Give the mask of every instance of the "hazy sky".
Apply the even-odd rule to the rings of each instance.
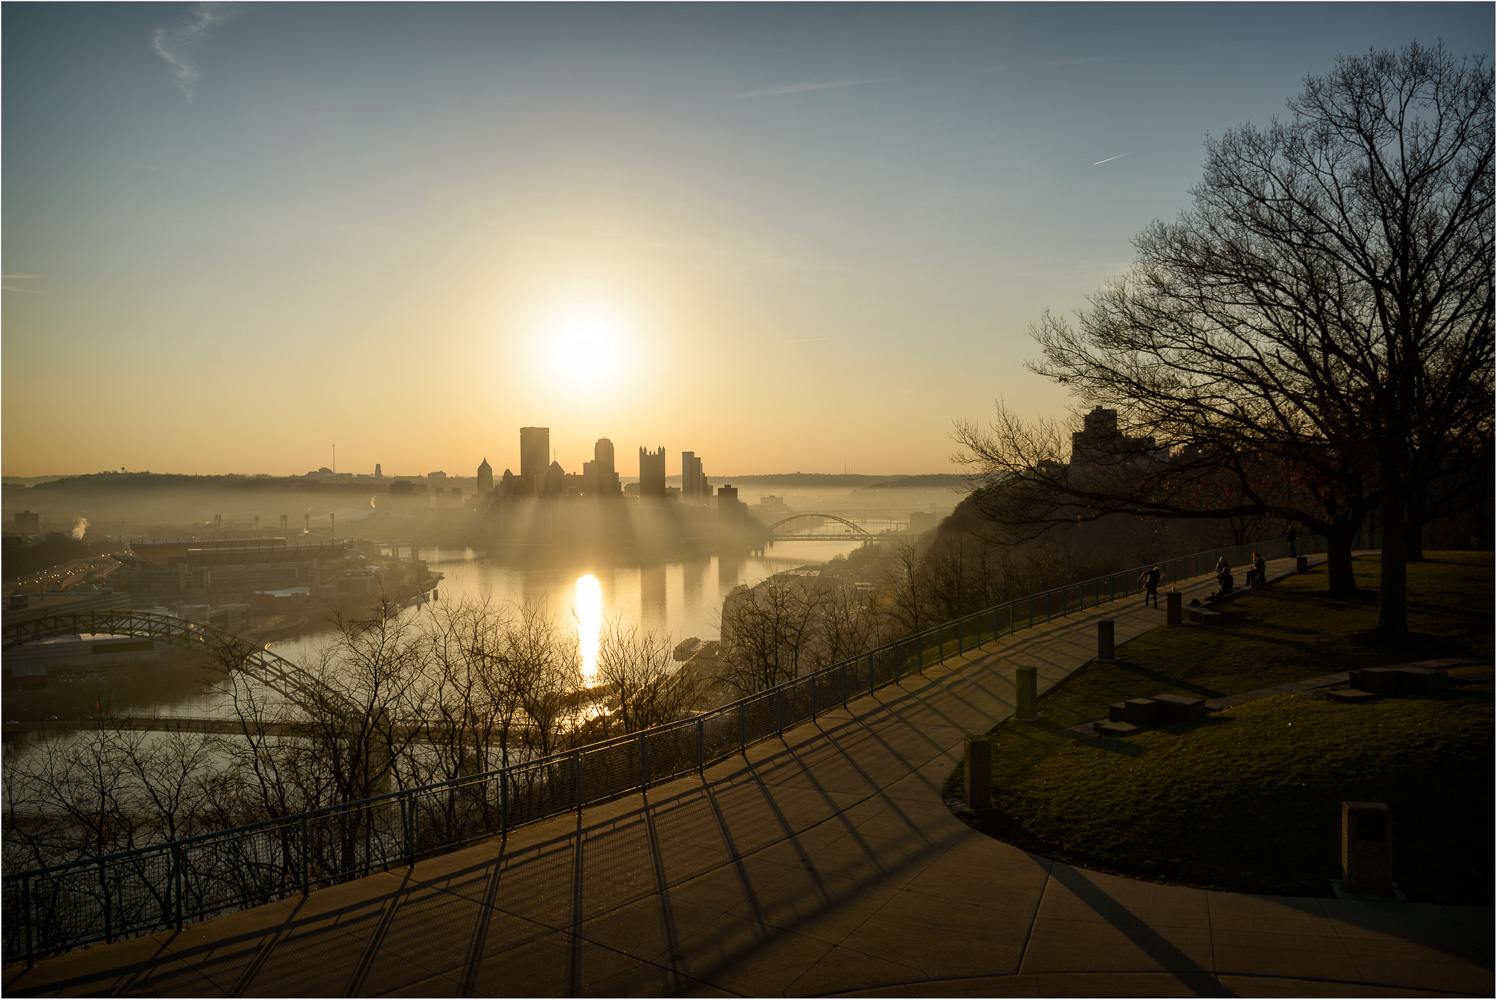
[[[1203,139],[1247,121],[1266,124],[1309,73],[1326,73],[1337,55],[1442,38],[1459,55],[1493,53],[1493,4],[1033,5],[221,5],[12,3],[3,6],[3,471],[10,476],[95,471],[300,473],[337,460],[339,471],[472,474],[481,459],[518,470],[518,427],[547,424],[561,465],[577,473],[599,435],[613,439],[626,477],[640,445],[698,452],[709,476],[792,471],[950,472],[952,419],[987,417],[996,397],[1034,414],[1062,415],[1067,397],[1025,370],[1031,325],[1046,308],[1069,313],[1132,260],[1131,238],[1154,218],[1175,216],[1201,174]]]

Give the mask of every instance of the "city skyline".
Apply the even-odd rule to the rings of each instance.
[[[1063,418],[1075,401],[1022,366],[1040,353],[1027,331],[1047,310],[1068,315],[1130,264],[1134,235],[1185,208],[1202,171],[1204,139],[1250,121],[1266,126],[1309,74],[1325,74],[1337,56],[1442,39],[1456,55],[1493,53],[1490,4],[1368,5],[572,6],[8,5],[4,8],[4,475],[24,477],[114,470],[291,475],[325,465],[336,440],[339,469],[457,469],[461,475],[523,422],[549,427],[553,454],[587,455],[601,426],[622,446],[689,440],[722,476],[843,471],[880,475],[953,472],[952,421],[986,419],[996,398],[1031,416]]]

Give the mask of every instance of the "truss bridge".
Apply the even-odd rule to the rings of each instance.
[[[340,695],[308,677],[301,666],[259,645],[203,623],[165,614],[116,610],[104,611],[60,612],[5,625],[0,636],[0,649],[9,649],[30,641],[67,635],[88,634],[116,635],[147,639],[203,653],[225,670],[244,670],[300,705],[325,705],[342,700]]]

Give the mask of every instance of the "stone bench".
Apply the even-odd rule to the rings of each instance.
[[[1398,697],[1417,696],[1442,692],[1449,688],[1450,680],[1446,670],[1413,665],[1363,668],[1350,671],[1349,679],[1353,688],[1377,694]]]
[[[1161,694],[1151,698],[1137,698],[1109,705],[1107,723],[1122,723],[1138,728],[1172,724],[1203,718],[1207,712],[1203,699],[1169,694]]]

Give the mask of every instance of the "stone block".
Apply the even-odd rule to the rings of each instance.
[[[1016,705],[1015,718],[1020,721],[1034,721],[1037,717],[1037,667],[1018,667],[1016,671]]]
[[[1142,731],[1141,727],[1123,721],[1110,721],[1108,722],[1097,722],[1094,727],[1095,732],[1100,735],[1111,736],[1115,737],[1132,735]]]
[[[1158,705],[1162,721],[1166,723],[1184,722],[1202,718],[1206,715],[1206,706],[1203,699],[1171,694],[1157,694],[1153,700]]]
[[[991,747],[989,734],[976,734],[965,737],[964,757],[965,761],[964,784],[964,797],[969,809],[988,809],[992,807],[991,783]]]
[[[1109,705],[1108,712],[1108,721],[1115,722],[1119,722],[1126,721],[1126,702],[1119,702]]]
[[[1150,726],[1158,723],[1160,716],[1160,706],[1154,699],[1144,698],[1128,699],[1124,704],[1125,714],[1125,721],[1136,726]]]
[[[1388,696],[1406,697],[1437,693],[1450,687],[1447,671],[1416,666],[1402,665],[1386,667],[1363,668],[1350,672],[1351,683],[1358,689]]]
[[[1221,613],[1205,607],[1191,607],[1189,613],[1191,623],[1208,624],[1220,620]]]
[[[1392,849],[1392,811],[1388,805],[1381,803],[1343,801],[1342,806],[1342,857],[1343,883],[1347,893],[1391,896],[1393,892]]]
[[[1166,596],[1167,624],[1172,625],[1182,624],[1182,594],[1177,591],[1170,591]]]
[[[1296,572],[1300,573],[1304,573],[1308,571],[1309,565],[1308,556],[1296,556]]]
[[[1329,701],[1348,704],[1363,704],[1378,701],[1381,695],[1368,691],[1351,688],[1324,691],[1324,697]]]

